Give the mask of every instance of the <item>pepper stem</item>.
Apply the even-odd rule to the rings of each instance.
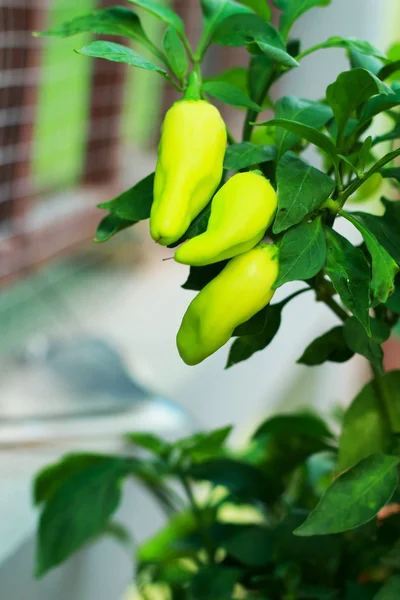
[[[198,72],[194,71],[190,73],[188,81],[188,86],[184,96],[184,100],[201,100],[201,77]]]

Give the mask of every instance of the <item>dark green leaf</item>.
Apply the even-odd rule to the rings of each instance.
[[[278,7],[284,10],[280,23],[280,29],[283,37],[286,39],[295,21],[303,14],[314,7],[323,6],[328,6],[332,0],[285,0],[283,1],[279,0]]]
[[[357,108],[372,96],[377,94],[388,95],[393,95],[393,90],[384,84],[372,73],[364,69],[352,69],[352,70],[341,73],[335,82],[328,86],[326,94],[327,101],[332,108],[338,126],[339,134],[343,133],[352,114]]]
[[[395,289],[393,293],[388,299],[386,303],[386,307],[391,311],[399,315],[400,315],[400,279],[398,276],[395,281]]]
[[[318,505],[305,522],[295,533],[302,536],[323,535],[342,532],[356,528],[372,520],[383,507],[391,498],[396,488],[398,481],[398,465],[400,458],[381,454],[374,454],[365,459],[336,479],[328,489]]]
[[[190,585],[188,594],[189,600],[231,600],[233,592],[233,588],[240,578],[243,572],[240,569],[215,565],[201,568],[195,575],[192,580]]]
[[[370,274],[368,264],[361,250],[353,246],[348,240],[329,228],[325,228],[325,233],[328,251],[327,255],[326,272],[330,278],[343,303],[353,314],[360,322],[368,333],[370,333],[369,300],[369,290]]]
[[[253,10],[257,14],[261,17],[268,21],[271,19],[271,9],[265,0],[237,0],[237,1]]]
[[[373,117],[382,112],[389,110],[394,107],[398,106],[400,103],[400,88],[394,89],[392,94],[384,93],[379,94],[368,100],[363,109],[359,120],[360,127],[369,121],[373,118]]]
[[[358,68],[362,68],[367,70],[378,76],[379,73],[382,67],[382,61],[354,50],[351,50],[348,52],[351,66],[352,69]]]
[[[262,472],[258,469],[249,464],[236,460],[225,458],[218,458],[190,466],[185,472],[186,476],[198,481],[209,481],[215,486],[224,486],[234,495],[238,495],[242,497],[260,499],[265,499],[268,492],[266,488],[266,481]]]
[[[279,273],[278,278],[274,285],[275,289],[290,281],[311,279],[321,271],[325,264],[327,255],[327,249],[322,224],[320,217],[311,222],[302,223],[290,229],[283,237],[280,245],[279,264]]]
[[[398,600],[400,597],[400,575],[393,575],[383,586],[381,590],[374,596],[374,600]]]
[[[261,111],[262,109],[254,102],[240,89],[228,83],[220,81],[209,81],[202,84],[202,91],[221,101],[230,105],[247,108],[256,111]]]
[[[243,67],[233,67],[214,76],[204,79],[205,83],[215,81],[224,82],[233,85],[241,90],[244,94],[249,95],[247,80],[247,69]]]
[[[400,265],[400,201],[391,201],[383,198],[382,201],[386,209],[385,213],[382,217],[360,212],[353,213],[375,236],[378,241],[384,248],[395,260]]]
[[[274,62],[267,56],[265,54],[252,56],[249,68],[246,72],[246,75],[248,79],[248,84],[249,94],[252,100],[258,102],[263,95],[266,88],[272,77],[274,70]]]
[[[168,73],[162,68],[150,62],[132,49],[117,43],[106,41],[94,41],[77,51],[80,54],[96,58],[100,58],[114,62],[127,64],[134,67],[156,72],[169,79]]]
[[[229,145],[226,151],[224,163],[224,168],[228,170],[240,170],[251,166],[255,166],[261,163],[275,160],[276,156],[276,148],[272,146],[261,145],[257,145],[250,142],[243,142]]]
[[[233,333],[232,337],[245,336],[257,335],[261,333],[264,329],[266,325],[269,310],[268,306],[263,309],[257,313],[247,321],[236,328]]]
[[[372,232],[357,219],[348,213],[346,213],[346,217],[360,232],[363,237],[372,261],[372,272],[371,289],[372,295],[371,306],[375,306],[381,303],[385,303],[394,289],[394,279],[399,269],[395,261],[380,243]]]
[[[382,80],[388,79],[389,78],[395,73],[399,71],[400,71],[400,60],[397,60],[382,67],[378,74],[378,77]]]
[[[225,19],[218,24],[214,31],[213,40],[218,44],[225,46],[232,46],[237,47],[255,43],[263,53],[275,62],[289,67],[298,66],[298,62],[286,52],[285,46],[277,30],[269,23],[257,15],[253,14],[236,14]]]
[[[275,117],[297,122],[316,129],[323,127],[333,116],[332,110],[327,105],[293,96],[287,96],[278,100],[276,104]],[[301,140],[301,136],[295,134],[286,129],[277,126],[276,136],[278,155],[279,157]]]
[[[179,80],[182,80],[185,76],[188,70],[189,64],[185,48],[181,39],[174,27],[170,26],[167,29],[164,35],[163,42],[163,48],[169,64],[173,73],[176,75]]]
[[[274,125],[285,129],[299,137],[305,139],[325,151],[331,158],[334,163],[338,163],[338,152],[335,146],[328,136],[314,128],[299,122],[286,119],[273,119],[263,123],[257,123],[257,126],[267,125],[272,126]]]
[[[182,556],[186,556],[195,553],[197,549],[192,546],[188,547],[186,540],[198,530],[197,520],[191,511],[189,512],[182,512],[175,515],[168,521],[167,525],[160,530],[153,536],[145,541],[139,548],[136,557],[139,562],[150,563],[165,562]]]
[[[136,6],[142,8],[146,11],[155,16],[169,25],[172,25],[180,34],[184,34],[184,24],[181,18],[171,9],[156,2],[152,0],[127,0]]]
[[[158,456],[163,456],[169,451],[170,445],[166,442],[157,436],[153,434],[149,433],[131,433],[126,435],[125,438],[128,442],[133,444],[150,452]]]
[[[372,136],[368,136],[364,141],[359,152],[359,158],[358,163],[361,173],[365,171],[370,159],[371,154],[372,142],[373,144]]]
[[[175,247],[187,240],[197,236],[206,231],[211,212],[211,201],[199,214],[192,222],[185,234],[175,243],[170,245],[169,247]]]
[[[357,52],[364,55],[382,59],[387,60],[384,54],[367,41],[362,40],[352,37],[344,38],[337,36],[329,38],[326,42],[318,45],[321,48],[344,48],[349,51]]]
[[[107,210],[114,214],[121,219],[135,222],[147,219],[150,217],[151,208],[153,200],[154,172],[128,190],[116,198],[108,202],[99,204],[98,208]]]
[[[389,141],[400,138],[400,123],[397,123],[394,128],[394,129],[382,135],[375,138],[374,137],[373,144],[375,145],[382,142]]]
[[[235,527],[234,532],[220,545],[227,551],[228,555],[236,559],[246,566],[255,567],[261,567],[266,565],[272,561],[274,550],[274,541],[271,530],[259,525],[239,525]]]
[[[391,425],[391,429],[393,433],[398,434],[400,433],[400,370],[387,372],[378,379],[385,403],[387,412],[389,416]]]
[[[326,361],[330,361],[340,363],[345,362],[354,356],[354,352],[348,348],[344,338],[342,325],[332,329],[325,334],[313,341],[306,349],[302,356],[297,362],[304,365],[313,366],[322,364]]]
[[[378,587],[377,583],[364,583],[360,584],[353,582],[347,582],[346,587],[346,594],[344,600],[373,600]]]
[[[400,184],[400,167],[394,167],[392,168],[385,168],[380,170],[380,172],[383,178],[391,178],[396,179]]]
[[[204,39],[214,40],[214,31],[221,23],[229,17],[235,15],[252,14],[252,10],[244,5],[239,4],[233,0],[201,0],[201,6],[205,21],[204,33],[203,35]]]
[[[269,418],[259,426],[253,435],[253,439],[279,434],[288,437],[293,434],[297,434],[304,435],[318,439],[334,439],[334,437],[323,420],[317,415],[305,413],[280,415]]]
[[[335,188],[335,182],[321,171],[306,163],[295,154],[287,152],[278,163],[277,172],[278,200],[278,209],[273,228],[274,233],[280,233],[290,227],[299,223],[308,215],[317,209],[328,198]]]
[[[172,447],[177,450],[184,456],[190,457],[194,461],[203,461],[210,458],[214,458],[219,454],[224,452],[225,443],[233,428],[232,426],[228,426],[209,432],[201,433],[197,433],[188,437],[181,439],[174,443]]]
[[[187,280],[182,286],[183,289],[198,291],[202,290],[205,286],[219,274],[227,264],[227,261],[221,261],[223,262],[215,263],[210,265],[199,267],[190,267],[189,276]]]
[[[371,320],[371,337],[369,337],[362,324],[353,317],[346,321],[344,325],[344,337],[347,345],[352,351],[365,357],[379,371],[383,370],[382,362],[383,360],[383,353],[381,345],[390,335],[390,328],[386,325],[375,320]]]
[[[119,505],[121,494],[121,480],[127,473],[125,459],[110,457],[97,464],[91,464],[69,476],[51,494],[40,517],[38,538],[36,572],[38,577],[44,575],[47,571],[63,562],[80,547],[95,536],[99,535],[104,529],[109,519]]]
[[[105,242],[109,240],[115,235],[124,229],[132,226],[137,222],[122,219],[116,214],[111,213],[103,218],[99,224],[96,230],[94,241],[97,243],[101,243]]]

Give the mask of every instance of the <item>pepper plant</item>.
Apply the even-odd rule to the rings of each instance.
[[[95,536],[107,532],[121,533],[110,521],[119,503],[121,481],[133,475],[154,494],[171,519],[165,529],[138,549],[137,581],[144,598],[155,584],[169,597],[202,600],[218,598],[385,600],[400,598],[400,530],[398,477],[400,420],[400,371],[384,372],[382,348],[400,317],[400,219],[398,145],[400,134],[400,61],[390,50],[387,56],[365,40],[332,37],[309,49],[290,36],[293,24],[307,10],[330,4],[330,0],[274,0],[275,9],[280,12],[279,30],[271,24],[271,7],[263,0],[202,0],[203,32],[197,49],[190,47],[183,22],[176,13],[152,0],[129,0],[133,8],[111,7],[81,17],[43,34],[67,37],[83,32],[127,37],[127,45],[98,40],[78,50],[80,54],[122,63],[161,75],[182,94],[182,99],[167,112],[156,171],[100,208],[107,211],[95,234],[100,243],[150,217],[152,238],[165,245],[180,246],[174,258],[192,266],[184,288],[200,292],[185,315],[178,340],[180,354],[190,365],[202,361],[233,337],[227,367],[231,367],[266,349],[278,334],[284,307],[309,290],[339,319],[336,326],[308,345],[298,362],[313,367],[328,361],[343,363],[358,353],[370,363],[371,379],[345,411],[337,437],[318,414],[279,415],[265,421],[253,435],[247,451],[235,455],[225,446],[229,428],[169,443],[151,435],[129,435],[129,442],[150,452],[145,457],[72,455],[40,473],[35,484],[35,501],[42,506],[38,537],[37,572],[41,576]],[[327,87],[325,99],[317,101],[291,96],[271,100],[270,88],[290,71],[301,67],[303,57],[328,47],[347,52],[348,69]],[[207,79],[201,65],[210,45],[245,47],[249,55],[248,68],[234,68]],[[223,126],[218,110],[210,105],[216,100],[245,110],[241,141]],[[167,24],[161,47],[148,38],[135,11],[138,6]],[[381,198],[378,215],[355,208],[386,181],[387,197]],[[269,303],[275,290],[294,280],[305,283],[281,302]],[[360,234],[358,245],[337,232],[337,224],[345,220]],[[323,168],[308,163],[302,152],[311,146],[319,152]],[[371,126],[378,115],[385,114],[385,132],[377,136]],[[130,47],[132,40],[153,55],[152,62]],[[275,117],[263,123],[259,115],[267,106]],[[197,483],[205,481],[199,501]]]

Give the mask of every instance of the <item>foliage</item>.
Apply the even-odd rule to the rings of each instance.
[[[148,587],[162,582],[172,598],[199,600],[241,598],[280,600],[380,600],[399,597],[400,535],[398,468],[400,452],[400,372],[384,373],[382,346],[400,319],[400,201],[382,198],[382,215],[347,209],[348,200],[361,202],[378,189],[383,179],[398,197],[400,180],[398,140],[400,136],[400,63],[397,47],[386,55],[366,41],[353,38],[332,37],[304,50],[298,40],[288,40],[293,25],[304,13],[330,4],[330,0],[273,0],[280,13],[279,29],[270,24],[271,12],[265,2],[256,0],[200,0],[204,18],[202,35],[196,50],[188,42],[183,21],[171,10],[152,0],[130,0],[132,8],[111,7],[83,16],[40,35],[67,37],[83,32],[128,38],[128,45],[98,39],[76,52],[151,71],[183,93],[193,72],[202,97],[246,110],[241,141],[229,132],[222,184],[232,171],[259,169],[277,189],[279,200],[276,218],[267,234],[279,247],[280,272],[275,288],[294,281],[305,281],[300,290],[269,306],[235,329],[227,367],[234,366],[268,347],[278,334],[286,305],[308,289],[338,317],[337,325],[310,343],[297,362],[308,366],[347,361],[357,353],[370,363],[372,378],[345,411],[340,435],[336,438],[319,416],[300,414],[270,418],[255,432],[246,451],[236,456],[226,446],[229,429],[193,436],[172,444],[149,435],[130,435],[129,441],[150,453],[144,458],[73,455],[39,474],[34,498],[41,507],[37,559],[37,575],[42,575],[66,559],[83,544],[112,529],[111,519],[119,503],[122,483],[130,475],[139,479],[171,517],[164,529],[138,549],[137,582],[145,598]],[[272,85],[301,64],[307,54],[333,47],[348,54],[348,69],[327,87],[325,98],[317,102],[291,95],[272,103],[269,93]],[[102,242],[149,217],[153,199],[154,173],[100,208],[107,211],[97,230],[95,241]],[[245,48],[249,55],[249,68],[235,67],[209,79],[202,79],[202,62],[211,44]],[[201,290],[226,266],[224,262],[204,267],[192,267],[184,289]],[[166,24],[161,44],[149,39],[134,8],[139,7]],[[210,214],[210,203],[193,221],[179,243],[205,232]],[[336,231],[337,220],[346,219],[362,238],[361,244],[352,243]],[[309,164],[303,153],[311,144],[323,155],[323,169]],[[377,116],[386,114],[387,131],[374,138],[369,131]],[[258,114],[266,105],[274,110],[274,118],[263,123]],[[197,498],[197,482],[206,490],[201,504]],[[154,56],[151,60],[139,54],[140,44]],[[175,490],[178,482],[187,501]]]

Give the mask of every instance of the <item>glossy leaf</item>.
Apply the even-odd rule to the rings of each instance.
[[[371,320],[371,336],[369,336],[360,322],[353,317],[347,320],[344,326],[344,337],[349,348],[354,352],[363,356],[379,371],[383,372],[382,360],[383,362],[383,353],[381,345],[390,336],[390,328],[386,325],[375,320]]]
[[[216,263],[210,265],[198,267],[190,267],[189,276],[187,280],[182,286],[183,289],[190,290],[199,291],[203,289],[206,285],[218,275],[219,275],[228,262],[223,260],[222,262]]]
[[[395,261],[388,253],[369,229],[347,212],[346,217],[360,232],[363,237],[372,261],[372,270],[371,291],[372,295],[371,306],[375,306],[381,303],[385,303],[394,289],[394,279],[399,270],[399,268]]]
[[[248,142],[243,142],[229,145],[226,151],[224,162],[224,168],[228,170],[239,170],[257,165],[260,163],[274,161],[276,157],[276,150],[274,146],[259,145]]]
[[[141,8],[168,24],[173,26],[179,33],[184,34],[184,24],[181,18],[171,9],[155,1],[151,0],[129,0],[127,1]]]
[[[163,48],[169,64],[173,73],[176,75],[179,80],[182,80],[185,76],[188,70],[189,64],[185,48],[181,39],[174,27],[170,26],[167,29],[164,35],[163,42]]]
[[[307,100],[293,96],[285,96],[276,102],[275,117],[297,122],[316,129],[322,128],[333,116],[332,110],[328,106],[318,102]],[[295,144],[301,140],[301,136],[295,134],[286,129],[277,126],[276,138],[277,142],[278,157],[282,156],[286,151],[291,149]]]
[[[136,224],[136,221],[132,221],[120,218],[117,214],[111,213],[103,218],[97,227],[94,239],[94,242],[99,243],[103,243],[108,241],[115,235],[121,231],[132,226]]]
[[[368,264],[361,250],[355,247],[345,238],[330,228],[326,228],[325,233],[327,244],[327,261],[325,269],[341,299],[343,303],[361,323],[368,334],[370,333],[369,300],[369,294],[370,272]]]
[[[280,246],[279,266],[280,266],[278,278],[274,285],[275,289],[290,281],[310,279],[319,273],[324,266],[326,261],[327,253],[326,243],[323,231],[321,219],[318,218],[313,221],[308,223],[302,223],[290,229],[283,237]]]
[[[275,62],[289,67],[298,66],[297,61],[287,53],[284,43],[278,31],[269,23],[257,15],[253,14],[236,14],[225,19],[217,25],[213,34],[213,39],[217,44],[236,47],[245,46],[251,43],[255,43],[263,53]]]
[[[308,215],[317,209],[328,198],[335,188],[335,182],[321,171],[306,163],[295,154],[288,152],[279,161],[276,174],[278,190],[278,209],[273,228],[274,233],[279,233],[300,222]]]
[[[323,335],[314,340],[306,349],[302,356],[297,362],[300,364],[304,364],[310,366],[320,365],[327,361],[342,363],[350,359],[355,354],[347,345],[344,337],[342,325],[332,329]]]
[[[294,23],[302,14],[315,7],[321,7],[328,6],[332,0],[285,0],[279,5],[280,9],[283,5],[284,14],[281,16],[280,27],[283,37],[286,39]]]
[[[386,210],[383,216],[378,216],[360,212],[353,213],[354,216],[372,232],[378,241],[383,247],[395,260],[400,265],[400,201],[391,201],[384,198],[382,200]]]
[[[257,123],[258,126],[266,125],[270,126],[274,125],[278,127],[283,128],[301,138],[305,139],[325,151],[331,158],[334,163],[338,163],[338,152],[335,146],[328,136],[314,128],[299,122],[286,119],[273,119],[263,123]]]
[[[390,500],[396,488],[398,481],[398,466],[400,458],[381,454],[373,454],[359,463],[336,479],[330,486],[318,505],[305,522],[295,533],[302,536],[319,535],[338,533],[356,528],[372,520],[383,506]]]
[[[351,115],[357,108],[372,96],[378,94],[388,95],[393,94],[393,91],[370,72],[364,69],[354,69],[341,73],[338,77],[335,82],[328,86],[326,96],[328,103],[332,108],[338,127],[339,133],[343,133]]]
[[[98,208],[109,211],[121,219],[125,219],[129,221],[141,221],[149,218],[153,201],[154,173],[152,173],[116,198],[110,201],[98,205]]]
[[[196,573],[191,582],[188,593],[189,600],[210,600],[214,599],[223,600],[231,600],[234,586],[240,578],[242,571],[236,568],[216,565],[203,567]]]
[[[233,106],[243,107],[260,112],[262,109],[254,102],[240,89],[228,83],[219,81],[209,81],[202,84],[202,91],[210,95],[220,101]]]
[[[354,399],[346,411],[343,421],[339,445],[338,471],[342,472],[353,466],[361,460],[372,454],[379,452],[385,453],[390,451],[391,439],[391,434],[389,424],[382,416],[381,408],[376,393],[376,386],[374,382],[369,382]]]

